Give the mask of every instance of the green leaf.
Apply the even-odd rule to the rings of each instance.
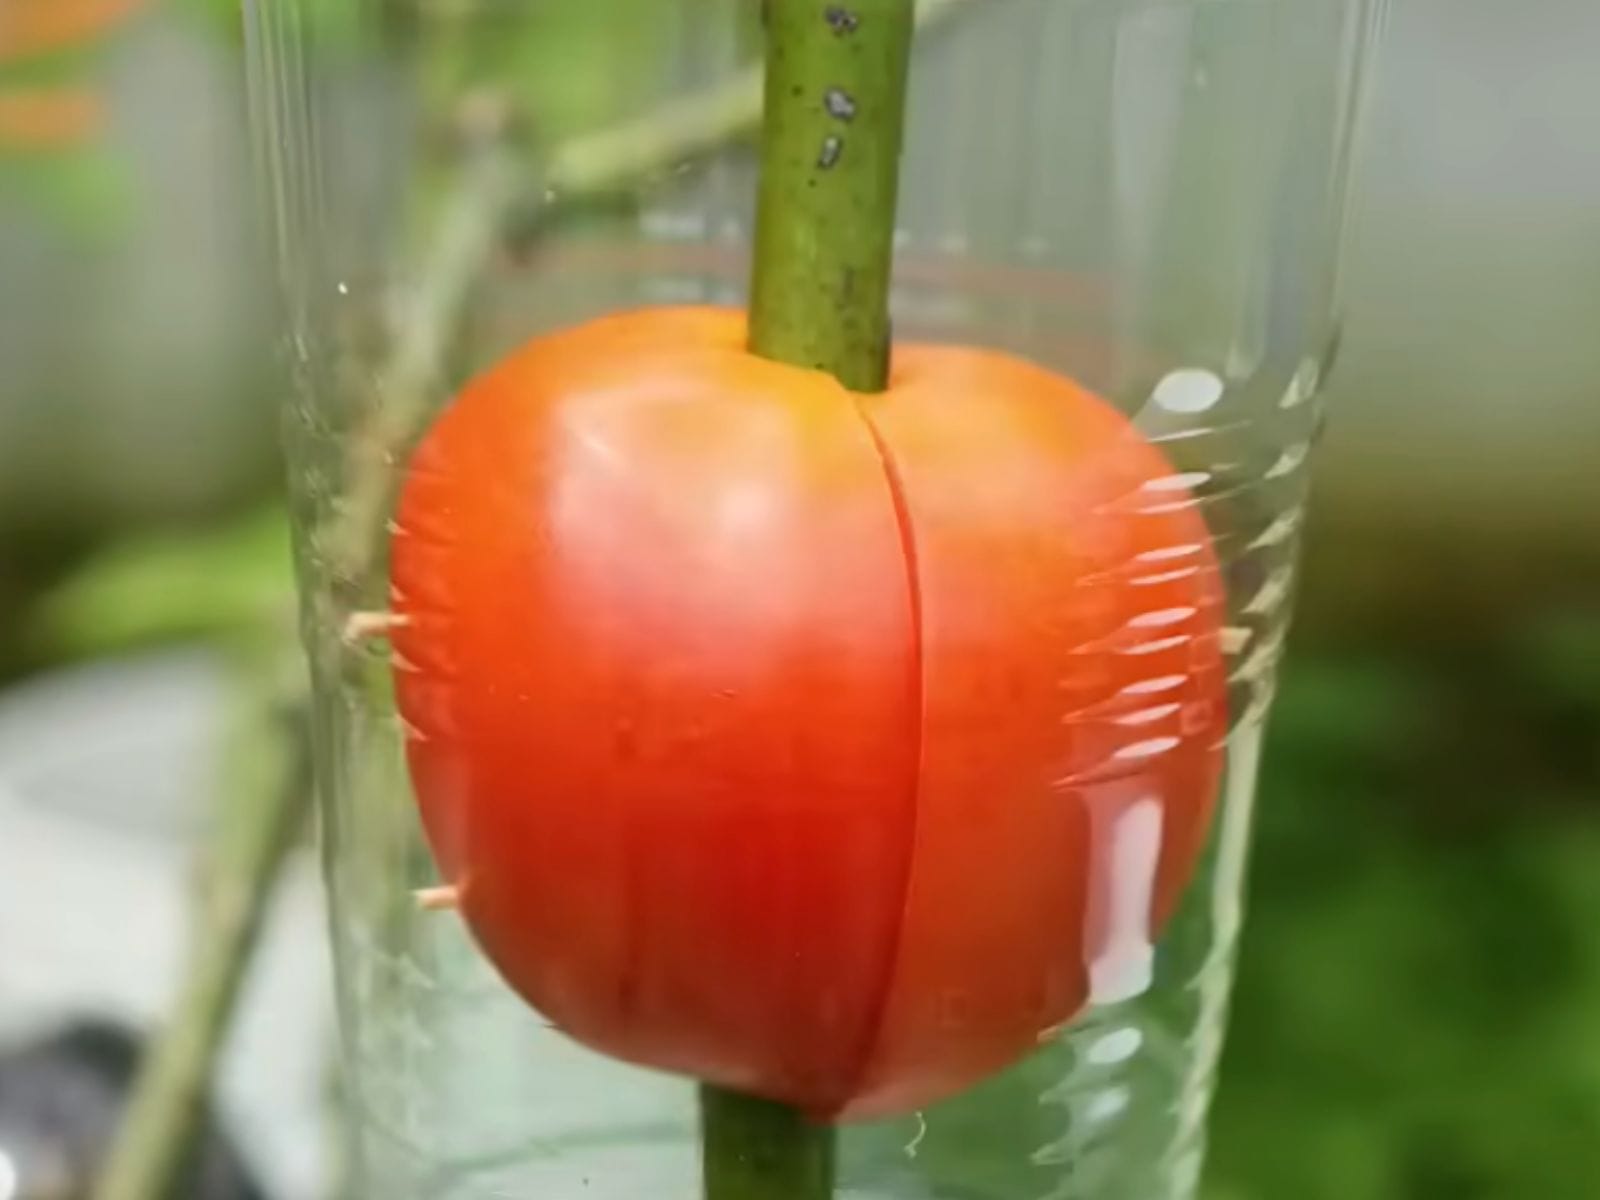
[[[1593,936],[1592,915],[1600,906],[1600,831],[1588,806],[1567,800],[1561,789],[1583,793],[1586,780],[1551,781],[1561,730],[1543,723],[1547,708],[1498,704],[1494,657],[1483,653],[1442,663],[1393,648],[1381,655],[1335,655],[1292,664],[1266,761],[1250,911],[1212,1138],[1211,1185],[1232,1200],[1472,1200],[1589,1200],[1600,1171],[1600,941]],[[1504,769],[1444,772],[1452,760],[1473,760],[1490,734],[1528,756]],[[1437,818],[1466,807],[1486,814],[1486,824],[1462,827]],[[1463,679],[1474,702],[1462,704]]]
[[[200,637],[258,637],[263,631],[286,636],[293,620],[294,602],[286,517],[274,508],[220,529],[188,534],[168,534],[118,544],[91,559],[42,599],[34,614],[36,639],[49,652],[72,656],[106,654],[149,643]]]
[[[0,197],[8,193],[72,235],[89,239],[101,239],[113,236],[125,228],[133,204],[131,182],[122,165],[103,154],[97,145],[45,151],[0,151]]]

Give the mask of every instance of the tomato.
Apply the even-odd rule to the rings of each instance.
[[[1184,478],[1113,409],[1069,381],[1017,359],[977,349],[899,346],[886,393],[857,396],[826,376],[749,354],[743,314],[706,308],[625,312],[535,340],[470,384],[424,437],[405,472],[392,545],[395,680],[412,776],[430,844],[476,938],[513,989],[571,1037],[615,1057],[802,1106],[819,1119],[866,1117],[923,1107],[1015,1061],[1085,1004],[1095,972],[1144,947],[1173,907],[1203,843],[1220,772],[1225,723],[1218,573],[1209,537]]]

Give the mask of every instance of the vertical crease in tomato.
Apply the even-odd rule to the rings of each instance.
[[[926,718],[922,597],[915,531],[902,482],[892,452],[863,402],[857,399],[855,408],[875,447],[887,486],[901,542],[911,645],[909,692],[913,698],[911,740],[911,773],[907,785],[909,796],[909,818],[905,834],[908,846],[916,847],[917,819],[923,775],[923,741]],[[885,958],[874,1011],[865,1028],[865,1035],[854,1078],[844,1097],[858,1094],[870,1071],[882,1037],[909,916],[915,850],[906,856],[897,927]],[[823,1114],[831,1118],[836,1112]]]

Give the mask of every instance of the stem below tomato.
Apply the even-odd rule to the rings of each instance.
[[[855,391],[878,392],[886,387],[889,349],[888,300],[908,68],[915,14],[915,0],[766,0],[767,56],[760,181],[751,313],[751,350],[767,358],[830,372]]]
[[[834,1135],[831,1127],[812,1124],[793,1107],[708,1086],[701,1093],[705,1200],[827,1200],[834,1191]]]

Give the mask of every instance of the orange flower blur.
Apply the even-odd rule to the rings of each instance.
[[[27,151],[53,150],[80,144],[100,131],[105,121],[105,104],[94,90],[72,84],[0,88],[0,149]],[[0,64],[69,49],[103,34],[142,5],[146,0],[0,0]]]
[[[1202,848],[1219,779],[1226,715],[1220,640],[1221,586],[1209,536],[1181,475],[1117,412],[1067,379],[983,349],[899,346],[885,394],[852,395],[830,377],[749,354],[743,314],[707,308],[622,313],[534,341],[469,385],[421,442],[405,474],[392,543],[395,677],[410,766],[430,844],[478,941],[512,987],[570,1036],[612,1056],[800,1106],[821,1121],[911,1111],[960,1091],[1023,1056],[1086,1003],[1092,965],[1132,939],[1147,943],[1172,910]],[[1143,847],[1114,844],[1136,813]]]
[[[0,61],[47,53],[85,42],[102,33],[144,5],[147,0],[5,0],[0,5]]]
[[[103,100],[93,91],[72,87],[21,89],[0,92],[0,144],[22,149],[48,149],[79,142],[94,135],[102,126],[105,115]]]

